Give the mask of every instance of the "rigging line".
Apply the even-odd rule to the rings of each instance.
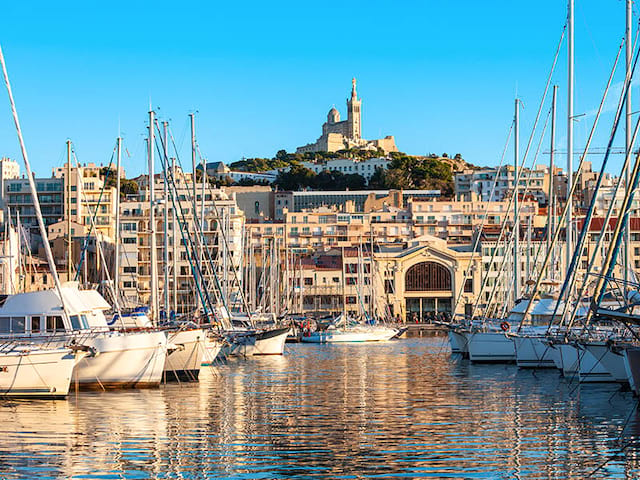
[[[194,213],[193,218],[193,222],[196,233],[196,243],[189,235],[189,240],[193,247],[195,256],[198,245],[202,248],[203,254],[206,250],[209,261],[212,261],[211,253],[209,247],[206,245],[202,244],[203,232],[202,232],[200,223],[198,220],[196,199],[191,193],[185,179],[185,190],[188,194],[184,197],[191,200],[191,205]],[[183,170],[179,155],[171,129],[169,127],[168,131],[173,145],[177,163],[181,170],[181,177],[184,181],[184,170]],[[208,296],[208,290],[205,286],[205,281],[208,285],[208,280],[204,275],[204,271],[200,261],[195,261],[198,265],[198,270],[201,274],[200,278],[194,276],[194,281],[199,281],[203,283],[203,287]],[[216,274],[213,272],[216,283],[216,286],[220,292],[221,288]],[[159,134],[159,142],[163,145],[164,141],[163,136]],[[216,300],[219,301],[220,297],[216,294]],[[224,308],[227,308],[227,304],[223,301]],[[159,127],[157,123],[156,126],[159,132]],[[196,182],[195,177],[191,181]],[[209,269],[209,275],[211,275],[211,269]],[[205,265],[205,270],[209,265]],[[177,195],[177,185],[176,188],[175,186]]]
[[[551,68],[549,72],[542,97],[540,102],[532,129],[532,131],[528,141],[522,161],[523,166],[525,164],[535,133],[537,126],[546,98],[552,78],[556,66],[562,43],[563,42],[567,27],[567,23],[565,23],[557,46]]]
[[[102,247],[102,243],[99,237],[95,221],[96,216],[90,216],[91,228],[96,230],[95,241],[96,239],[96,254],[99,255],[99,252],[102,252],[101,258],[101,262],[107,277],[107,284],[111,291],[110,292],[114,300],[116,312],[123,328],[125,327],[119,303],[119,300],[116,295],[115,289],[110,276],[104,253],[104,249]],[[80,189],[80,192],[90,212],[89,203],[84,189]],[[107,183],[108,175],[111,170],[109,165],[104,179],[103,190]],[[73,156],[76,162],[77,173],[79,170],[79,163],[74,149],[72,150]],[[95,208],[96,214],[100,205],[100,196],[98,203]],[[116,242],[120,240],[116,238]]]
[[[159,157],[162,163],[164,179],[165,182],[171,182],[171,186],[175,189],[175,195],[173,190],[170,191],[174,208],[177,214],[182,215],[182,219],[180,220],[181,228],[181,234],[184,237],[182,230],[187,221],[184,213],[181,208],[176,208],[175,203],[175,198],[179,195],[173,179],[173,171],[169,177],[166,172],[174,169],[168,169],[168,160],[164,154],[164,140],[162,135],[158,131],[157,141],[155,146],[158,151]],[[197,271],[193,271],[193,267],[191,259],[193,252],[190,253],[188,248],[193,244],[191,237],[183,238],[186,253],[194,275],[194,280],[199,277],[195,274],[203,275],[198,266]],[[211,302],[209,301],[205,302],[202,296],[201,287],[200,283],[196,281],[196,287],[199,295],[204,305]],[[157,121],[155,126],[159,128]],[[157,144],[161,142],[161,146]],[[206,315],[206,308],[204,308],[205,312]]]
[[[87,232],[81,253],[81,257],[76,270],[76,274],[73,281],[78,281],[78,280],[85,257],[86,251],[88,247],[90,236],[94,229],[92,224]],[[103,185],[99,195],[98,202],[94,212],[92,214],[94,222],[99,207],[102,201],[102,197],[106,187],[109,175],[111,171],[111,167],[115,153],[115,147],[114,147],[107,169],[103,183]],[[72,153],[77,162],[77,158],[75,152],[75,146],[72,142]],[[82,192],[83,180],[79,180],[80,192]],[[92,210],[88,207],[90,214]]]
[[[201,288],[205,296],[215,318],[218,320],[217,313],[209,295],[208,282],[202,270],[202,265],[195,265],[195,270],[199,275],[194,275],[194,280],[198,289],[199,288],[198,279],[202,282]],[[189,258],[190,256],[188,248],[190,246],[193,250],[193,255],[195,255],[197,245],[193,241],[190,236],[184,237],[182,230],[187,225],[185,215],[181,208],[175,210],[182,215],[181,226],[181,232],[183,235],[183,240],[185,243],[185,250]],[[221,303],[226,307],[223,298],[222,302],[218,293],[221,291],[219,282],[215,270],[209,269],[209,276],[212,272],[215,282],[213,292],[217,302]],[[176,159],[181,172],[181,177],[184,181],[184,175],[182,172],[182,168],[177,150],[175,148],[175,142],[170,128],[168,128],[168,133],[171,139],[176,155]],[[174,191],[171,192],[178,196],[178,188],[175,182],[174,172],[172,170],[170,177]],[[213,262],[209,247],[205,246],[204,250],[207,254],[209,262]],[[163,139],[162,135],[158,135],[158,140],[163,146]],[[194,225],[197,231],[199,226],[194,216]],[[190,195],[190,190],[186,184],[185,186],[185,190]],[[175,205],[175,200],[172,196],[172,200]],[[192,270],[194,269],[194,265],[192,263]],[[195,198],[191,200],[195,203]],[[160,158],[164,157],[161,153]],[[155,148],[159,148],[157,144]],[[155,126],[159,128],[157,124]]]
[[[225,246],[225,251],[231,262],[231,268],[235,282],[232,287],[237,285],[241,300],[248,314],[250,321],[252,317],[248,302],[239,277],[239,273],[229,247],[229,242],[224,228],[220,228],[220,221],[221,219],[217,204],[213,199],[214,191],[208,181],[205,186],[212,196],[212,203],[215,214],[218,221],[217,223],[220,234]],[[205,166],[206,164],[206,159],[204,159],[200,151],[199,146],[196,146],[197,150],[200,156],[200,161],[205,160]],[[204,182],[207,177],[204,171],[202,181]],[[229,211],[229,222],[232,221],[230,217],[231,213]]]
[[[624,39],[621,43],[609,76],[594,122],[589,138],[585,146],[584,153],[580,159],[578,167],[578,171],[582,170],[585,159],[605,104],[609,89],[611,85],[624,43]],[[561,225],[567,217],[570,202],[566,202],[562,212],[560,216],[557,220],[557,225]],[[576,190],[580,176],[575,176],[574,180],[567,193],[567,198],[571,198]],[[538,293],[542,280],[542,275],[538,275],[533,291],[532,289],[531,296],[534,297]],[[539,271],[544,272],[547,268],[550,260],[552,249],[547,252],[544,262]],[[559,238],[561,232],[561,228],[556,228],[551,242],[552,246],[556,244]],[[529,302],[523,316],[524,322],[532,307],[532,302]],[[554,319],[552,315],[548,327],[550,329]]]
[[[548,92],[549,84],[557,63],[560,45],[564,36],[567,25],[565,22],[558,47],[555,53],[553,61],[537,113],[535,122],[530,136],[528,142],[525,154],[522,161],[522,166],[524,167],[531,144],[535,134],[535,130]],[[511,207],[514,202],[520,181],[524,168],[518,168],[514,173],[514,188],[507,207],[507,212],[511,211]],[[502,234],[506,226],[509,215],[507,213],[502,223],[500,233],[489,265],[491,266],[495,261],[495,252],[500,244],[502,238]],[[480,298],[478,298],[472,311],[472,319],[475,314]],[[487,277],[484,278],[480,292],[485,290]],[[514,212],[514,225],[518,218],[517,212]],[[529,171],[529,181],[532,173],[533,172]],[[527,190],[530,183],[527,181]],[[505,236],[505,246],[507,245]]]
[[[513,228],[507,238],[505,235],[505,250],[507,250],[507,254],[503,256],[499,272],[502,272],[507,262],[507,258],[509,258],[509,251],[506,247],[514,241],[517,228]],[[525,187],[522,196],[524,200],[529,191],[537,157],[537,155],[532,159],[532,163],[527,178],[525,181]],[[501,228],[501,233],[494,249],[491,260],[489,264],[489,270],[495,262],[495,255],[500,246],[501,242],[502,229]],[[514,224],[519,219],[526,202],[519,202],[517,211],[514,211]],[[492,291],[488,305],[485,311],[485,317],[488,310],[495,295],[498,286],[498,282],[496,282]],[[514,182],[514,190],[508,207],[507,212],[511,210],[511,205],[515,197],[517,190]],[[507,213],[503,223],[503,230],[509,217]],[[484,291],[486,282],[483,282],[483,286],[480,291],[482,295],[483,290]],[[476,307],[481,298],[481,294],[477,300]],[[474,305],[474,309],[472,313],[472,319],[476,309]],[[545,127],[546,129],[547,122],[545,122]],[[513,262],[517,259],[513,258]],[[488,280],[487,276],[484,280]],[[518,184],[520,183],[518,179]]]
[[[509,128],[507,138],[502,153],[496,174],[492,186],[489,196],[488,202],[485,210],[485,214],[482,218],[481,226],[479,226],[477,235],[473,245],[471,258],[469,262],[469,265],[464,275],[464,280],[466,281],[472,269],[474,257],[480,241],[486,220],[488,219],[489,207],[491,202],[494,197],[495,189],[497,185],[500,172],[511,137],[514,125],[514,122],[512,121]],[[454,316],[460,301],[464,292],[464,281],[456,298],[453,309],[453,314]]]
[[[631,70],[627,72],[625,80],[625,87],[621,93],[621,99],[616,116],[613,129],[607,150],[611,150],[610,149],[622,115],[622,109],[628,98],[628,93],[640,54],[640,48],[636,52],[634,61]],[[580,235],[583,243],[585,235],[588,231],[595,206],[596,197],[599,190],[607,161],[608,161],[608,151],[603,161],[603,165],[599,176],[596,182],[596,186],[592,200]],[[602,297],[601,293],[606,289],[607,283],[605,279],[604,285],[600,280],[597,284],[594,293],[598,293],[598,301],[601,301]],[[612,252],[611,248],[607,255],[609,262],[612,258],[611,254],[614,254],[613,258],[614,262],[618,252]],[[572,266],[575,266],[577,256],[581,251],[576,250],[572,259]],[[626,226],[627,216],[626,210],[622,219],[621,227]],[[617,223],[620,223],[621,219],[622,211],[620,211]],[[619,248],[619,239],[617,239],[615,249]],[[587,322],[591,315],[589,312],[587,315]],[[625,162],[631,154],[629,151]],[[640,117],[637,124],[640,125]],[[633,195],[633,191],[631,191],[631,198]],[[636,179],[633,188],[635,188]],[[618,229],[618,225],[616,225],[616,230]]]
[[[222,289],[213,264],[213,257],[209,245],[203,244],[202,253],[206,252],[208,263],[203,266],[200,262],[196,262],[198,265],[198,270],[201,274],[200,280],[203,284],[203,287],[208,296],[208,284],[209,280],[205,276],[205,272],[209,277],[213,276],[215,283],[213,291],[217,301],[223,304],[225,308],[229,308],[221,295]],[[170,137],[176,154],[176,160],[181,170],[181,174],[180,178],[184,181],[184,189],[188,194],[184,196],[191,199],[191,205],[194,209],[194,226],[198,240],[202,240],[203,233],[200,227],[200,222],[197,221],[196,199],[192,198],[191,191],[186,182],[179,156],[175,144],[171,129],[169,127],[168,132]],[[190,236],[189,240],[194,252],[193,255],[199,254],[197,247],[201,244],[194,242]],[[160,137],[160,142],[163,143],[164,139]],[[179,187],[175,186],[176,194]],[[199,281],[195,277],[193,281]]]
[[[592,253],[589,264],[585,273],[577,301],[579,303],[587,288],[589,273],[592,272],[596,264],[599,251],[604,241],[605,235],[609,229],[609,223],[616,205],[616,198],[621,186],[623,182],[623,176],[621,175],[617,184],[614,190],[613,199],[608,209],[601,228],[597,244]],[[622,171],[626,170],[630,162],[631,156],[631,151],[629,151],[623,163]],[[635,142],[640,124],[640,118],[635,127],[632,137],[632,143]],[[569,328],[572,326],[577,314],[577,308],[571,314],[568,324]],[[566,312],[567,306],[563,314],[563,319]],[[591,225],[587,225],[587,233],[590,226]]]
[[[164,162],[167,160],[162,153],[164,149],[161,151],[156,142],[156,147],[158,151],[165,175],[165,182],[171,182],[171,186],[174,190],[170,190],[172,204],[177,217],[181,214],[182,218],[178,218],[178,222],[180,227],[180,231],[188,261],[195,279],[202,275],[192,260],[192,253],[189,248],[190,244],[190,239],[185,230],[186,220],[181,208],[176,203],[177,191],[173,177],[173,169],[165,168]],[[200,282],[195,282],[197,293],[201,300],[203,305],[204,315],[208,314],[206,306],[207,304],[211,308],[213,316],[217,320],[215,310],[212,306],[205,289],[205,293],[208,299],[204,298]],[[172,172],[168,176],[165,172]],[[178,260],[175,258],[174,262]]]

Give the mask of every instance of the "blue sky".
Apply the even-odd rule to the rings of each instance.
[[[124,159],[128,175],[143,173],[145,124],[150,98],[161,118],[170,120],[184,163],[188,161],[188,113],[197,110],[197,134],[201,151],[209,161],[233,162],[244,156],[272,156],[281,148],[294,152],[295,147],[315,140],[332,104],[344,115],[352,76],[358,77],[358,91],[363,101],[363,135],[368,139],[393,134],[400,149],[409,153],[460,153],[474,165],[496,165],[513,115],[513,101],[516,91],[526,107],[522,115],[522,144],[529,132],[566,16],[565,0],[539,0],[535,2],[441,0],[416,2],[160,2],[143,5],[136,2],[13,2],[2,7],[0,35],[32,164],[39,177],[50,175],[51,167],[63,163],[66,138],[73,140],[80,162],[107,163],[120,127],[130,156]],[[576,0],[576,115],[595,110],[624,32],[625,3],[621,0]],[[0,155],[21,159],[4,89],[0,98]],[[565,141],[566,51],[563,46],[554,82],[560,84],[558,142]],[[591,120],[587,117],[576,124],[576,146],[583,145]],[[608,114],[595,145],[604,146],[612,114]],[[640,92],[634,91],[634,105],[640,105]],[[615,81],[623,79],[621,69]]]

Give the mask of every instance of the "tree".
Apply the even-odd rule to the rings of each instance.
[[[294,165],[287,171],[281,171],[276,179],[275,183],[280,189],[293,191],[312,186],[316,174],[312,171],[299,165]]]

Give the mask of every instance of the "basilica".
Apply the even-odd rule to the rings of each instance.
[[[347,119],[341,121],[339,112],[334,106],[328,113],[327,120],[322,127],[322,135],[316,142],[296,148],[297,153],[326,151],[331,152],[352,148],[357,148],[371,150],[381,149],[386,153],[394,151],[398,151],[393,136],[387,136],[383,139],[371,140],[363,139],[361,133],[361,106],[362,100],[357,97],[356,86],[356,79],[352,78],[352,86],[351,97],[347,99]]]

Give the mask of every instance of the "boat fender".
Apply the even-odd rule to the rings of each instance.
[[[501,329],[505,332],[509,331],[510,329],[510,325],[507,321],[503,321],[500,325]]]

